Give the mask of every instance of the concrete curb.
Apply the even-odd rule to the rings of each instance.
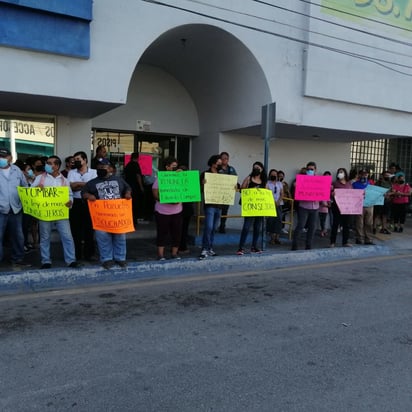
[[[247,254],[242,256],[228,255],[209,257],[201,261],[195,258],[159,262],[129,263],[127,269],[114,268],[106,271],[99,266],[86,267],[79,269],[59,268],[47,270],[29,270],[18,272],[5,272],[0,275],[0,294],[6,294],[34,292],[45,290],[69,288],[93,285],[103,283],[110,283],[123,282],[131,280],[149,279],[210,273],[217,273],[229,271],[242,272],[253,270],[265,270],[323,262],[357,259],[367,257],[389,255],[393,253],[389,246],[377,245],[348,248],[327,248],[304,251],[281,251],[277,253],[267,252],[258,255]]]

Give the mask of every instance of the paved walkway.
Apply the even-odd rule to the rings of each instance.
[[[155,241],[155,228],[153,223],[138,226],[136,232],[128,235],[127,245],[128,249],[128,269],[115,268],[106,271],[97,263],[84,262],[84,267],[80,269],[69,269],[64,265],[62,250],[56,234],[56,238],[52,245],[53,269],[40,270],[40,258],[38,249],[26,254],[26,261],[33,266],[25,271],[11,271],[10,266],[3,264],[0,268],[0,293],[32,291],[106,282],[126,281],[130,280],[202,273],[216,273],[229,270],[240,271],[262,270],[277,267],[291,266],[323,261],[353,259],[376,255],[377,256],[412,252],[412,230],[408,221],[404,233],[394,233],[390,235],[376,234],[374,240],[375,246],[355,245],[351,248],[337,247],[330,249],[328,237],[323,238],[316,233],[312,250],[290,251],[291,243],[286,234],[281,239],[282,245],[268,245],[263,254],[248,254],[237,257],[236,252],[241,231],[232,229],[225,234],[216,234],[214,248],[218,256],[206,258],[203,262],[199,258],[201,237],[194,238],[195,244],[190,246],[190,253],[183,255],[181,260],[168,260],[161,262],[157,261]],[[340,245],[340,235],[336,245]],[[301,243],[303,249],[304,242],[303,237]]]

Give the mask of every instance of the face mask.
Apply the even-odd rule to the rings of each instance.
[[[71,164],[70,167],[71,170],[77,169],[76,168],[75,164]]]
[[[171,170],[172,171],[176,171],[177,169],[177,165],[176,167],[172,167]]]
[[[8,166],[8,160],[5,158],[0,158],[0,168],[6,168],[4,167]]]
[[[345,175],[344,173],[338,173],[337,176],[338,179],[340,180],[344,179]]]
[[[402,184],[406,181],[403,179],[398,179],[398,181],[401,185]]]
[[[362,183],[366,183],[367,182],[367,178],[365,177],[361,177],[360,182]]]
[[[281,183],[284,179],[283,177],[279,177],[278,179]]]
[[[53,169],[51,165],[47,164],[45,166],[45,170],[48,174],[52,174],[53,173]]]
[[[256,176],[260,175],[261,172],[260,169],[256,168],[253,168],[252,172],[252,176]]]
[[[384,177],[385,182],[386,181],[389,181],[391,179],[388,177]]]
[[[74,168],[79,169],[82,167],[82,164],[80,160],[76,160],[75,162],[74,160]]]
[[[100,178],[105,178],[107,176],[108,172],[108,170],[104,169],[97,169],[97,176]]]
[[[45,169],[46,168],[42,165],[37,165],[39,166],[35,166],[35,171],[38,172],[43,172]]]
[[[306,173],[308,175],[313,176],[314,174],[314,170],[307,170]]]
[[[217,171],[218,171],[222,170],[222,166],[220,165],[217,166]]]
[[[270,176],[270,180],[272,181],[276,181],[277,180],[277,176],[272,176],[274,175]]]
[[[34,173],[32,169],[29,169],[27,172],[28,177],[30,177],[30,178],[34,176]]]

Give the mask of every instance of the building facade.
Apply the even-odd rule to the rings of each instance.
[[[194,169],[205,169],[208,156],[227,150],[242,180],[248,174],[253,162],[264,158],[261,122],[262,106],[276,101],[275,138],[270,142],[269,167],[285,170],[287,180],[292,180],[296,171],[310,160],[317,161],[319,171],[351,167],[351,142],[408,138],[411,134],[412,91],[411,16],[407,1],[384,2],[351,0],[321,0],[311,3],[299,0],[251,1],[208,0],[204,2],[181,0],[157,2],[138,0],[78,0],[70,2],[54,2],[47,0],[0,0],[0,10],[5,18],[0,23],[0,142],[11,147],[15,158],[31,154],[55,154],[64,157],[80,149],[90,153],[97,144],[106,145],[120,169],[131,152],[138,150],[152,155],[154,171],[166,155],[174,155]],[[31,30],[21,30],[23,24]]]

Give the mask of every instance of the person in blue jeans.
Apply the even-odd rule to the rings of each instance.
[[[123,198],[131,200],[131,188],[121,177],[114,175],[114,165],[108,159],[104,158],[99,161],[97,168],[97,177],[87,182],[82,191],[82,195],[83,199],[93,202],[99,199],[112,201],[111,200]],[[116,264],[122,268],[127,268],[126,257],[126,233],[111,233],[107,231],[95,230],[95,235],[102,265],[106,269],[110,269]]]
[[[263,222],[263,217],[245,217],[241,233],[237,255],[243,255],[245,252],[244,247],[249,231],[251,225],[253,224],[253,232],[251,249],[251,253],[262,253],[262,251],[257,245],[261,233]],[[260,162],[255,162],[252,167],[252,171],[244,180],[241,185],[241,189],[260,188],[266,188],[267,178],[266,172],[262,163]]]
[[[202,243],[202,250],[199,259],[202,260],[209,256],[217,256],[213,249],[214,233],[220,221],[222,209],[222,205],[214,204],[208,204],[204,203],[204,223]],[[206,183],[205,173],[219,173],[221,166],[221,159],[220,155],[214,155],[209,158],[208,163],[209,169],[201,174],[200,179],[202,192]]]
[[[22,227],[22,204],[19,197],[17,187],[20,186],[27,187],[27,182],[20,168],[12,164],[12,158],[10,150],[6,148],[0,148],[0,262],[3,258],[3,240],[7,229],[12,250],[11,259],[13,268],[17,270],[24,266],[31,266],[23,262],[24,254],[24,237]]]
[[[40,245],[41,261],[42,264],[41,269],[49,269],[52,267],[50,253],[51,229],[55,226],[60,236],[63,248],[64,259],[69,268],[78,268],[81,266],[76,260],[74,242],[71,232],[69,218],[50,221],[39,220]],[[70,188],[70,184],[64,176],[60,173],[61,159],[56,156],[50,156],[47,160],[45,166],[45,172],[38,175],[32,184],[32,187],[37,187],[41,188],[48,187],[68,187],[69,193],[69,200],[65,206],[71,208],[73,201],[73,195]]]

